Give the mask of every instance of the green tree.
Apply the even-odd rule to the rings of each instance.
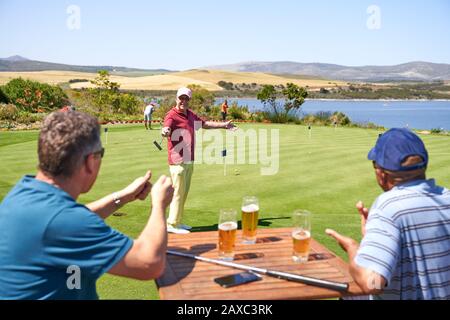
[[[110,75],[108,71],[106,70],[99,70],[98,73],[97,77],[93,80],[89,81],[93,84],[96,85],[99,89],[110,90],[116,92],[120,89],[120,84],[116,82],[113,82],[109,80]]]
[[[277,114],[278,112],[279,106],[278,108],[276,100],[277,96],[277,92],[274,86],[272,85],[264,85],[257,95],[257,99],[261,101],[265,107],[267,107],[271,108],[274,113]]]
[[[192,90],[192,97],[189,103],[189,107],[193,110],[201,114],[205,115],[209,113],[211,108],[214,104],[215,98],[214,94],[210,92],[206,89],[198,85],[194,84],[191,84],[187,87]]]
[[[277,101],[278,92],[273,85],[264,85],[257,95],[257,99],[260,100],[268,111],[266,113],[272,122],[281,123],[288,122],[292,117],[292,112],[299,110],[308,94],[305,88],[296,85],[292,83],[287,83],[281,93],[282,93],[285,102],[283,103]]]
[[[90,82],[97,87],[89,89],[89,90],[93,103],[97,106],[100,112],[125,114],[129,115],[141,112],[143,102],[134,95],[129,93],[121,93],[119,90],[120,84],[116,82],[110,81],[110,75],[108,71],[104,70],[100,70],[96,78]]]
[[[222,80],[218,82],[218,85],[226,90],[234,90],[234,84],[231,82],[227,82]]]
[[[304,102],[306,97],[308,96],[308,94],[305,88],[301,87],[298,86],[292,83],[287,83],[286,87],[282,91],[283,95],[285,99],[284,107],[286,115],[293,110],[298,110]]]

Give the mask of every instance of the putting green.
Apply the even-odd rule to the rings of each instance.
[[[375,142],[379,133],[374,129],[313,127],[310,138],[306,127],[295,125],[242,124],[243,130],[278,129],[280,145],[279,171],[276,175],[262,176],[260,172],[261,164],[228,164],[224,175],[224,166],[220,164],[199,164],[195,167],[190,193],[186,205],[184,223],[194,226],[197,231],[217,230],[218,209],[231,207],[239,210],[242,197],[246,195],[257,195],[260,200],[260,228],[268,228],[289,226],[291,213],[296,209],[307,209],[313,213],[312,230],[314,238],[341,256],[346,257],[335,242],[324,234],[324,230],[329,227],[360,240],[359,218],[354,205],[360,199],[369,207],[381,190],[375,182],[372,165],[366,158],[367,152]],[[142,125],[110,126],[108,133],[108,144],[104,132],[102,138],[106,151],[98,179],[93,189],[87,194],[80,197],[79,202],[86,203],[126,186],[134,178],[144,174],[150,167],[155,178],[163,174],[169,175],[165,142],[163,151],[158,151],[152,141],[160,141],[158,130],[146,131]],[[0,132],[0,200],[24,174],[35,173],[37,161],[37,132]],[[106,275],[98,281],[98,291],[102,299],[158,299],[155,282],[142,282]],[[428,176],[436,178],[438,184],[450,187],[450,137],[428,135],[422,137],[430,154]],[[137,237],[147,221],[151,200],[133,202],[118,211],[124,215],[110,217],[106,222],[131,237]]]

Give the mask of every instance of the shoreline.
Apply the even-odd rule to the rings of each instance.
[[[352,102],[350,101],[365,102],[372,102],[370,101],[377,102],[415,102],[413,101],[422,102],[450,102],[450,99],[323,99],[325,98],[316,99],[306,98],[305,101],[347,101]],[[228,100],[233,99],[250,99],[259,100],[255,97],[217,97],[216,100],[221,99],[221,100],[228,99]],[[278,99],[281,100],[283,99]]]

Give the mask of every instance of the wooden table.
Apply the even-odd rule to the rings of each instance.
[[[176,256],[168,255],[165,272],[156,282],[159,289],[160,298],[167,300],[242,300],[303,299],[319,299],[341,297],[342,293],[336,291],[270,277],[263,275],[263,280],[229,288],[222,288],[212,280],[217,277],[241,272],[240,270]],[[349,292],[344,295],[361,295],[362,293],[358,286],[353,281],[348,271],[348,265],[342,260],[316,241],[311,240],[311,252],[309,261],[305,265],[292,262],[292,241],[290,228],[281,228],[279,229],[258,229],[258,239],[256,244],[250,245],[241,244],[241,231],[238,229],[235,262],[241,264],[282,271],[323,279],[350,283]],[[196,232],[184,235],[169,234],[168,249],[218,259],[217,243],[218,239],[218,231],[210,232]]]

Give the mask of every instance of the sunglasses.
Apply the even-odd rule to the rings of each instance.
[[[99,150],[91,153],[94,155],[100,155],[101,158],[105,157],[104,156],[105,150],[103,147]]]
[[[373,167],[374,169],[378,169],[383,170],[383,168],[377,165],[375,161],[372,161]]]
[[[190,99],[188,96],[184,95],[181,96],[177,98],[180,100],[185,100],[189,101]]]

